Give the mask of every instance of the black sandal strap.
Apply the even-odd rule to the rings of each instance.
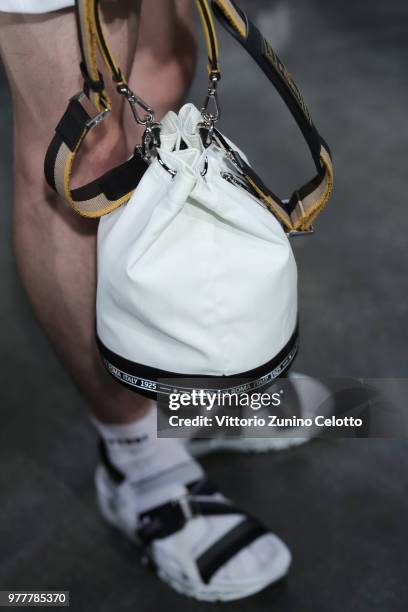
[[[246,516],[243,520],[200,555],[196,561],[198,570],[204,583],[208,583],[219,568],[223,566],[241,550],[269,531],[256,520],[249,516],[241,509],[233,505],[227,500],[200,499],[200,496],[215,494],[216,490],[210,481],[203,479],[187,486],[189,493],[184,497],[164,504],[140,515],[141,526],[137,531],[137,535],[144,546],[148,546],[152,541],[165,538],[181,530],[190,519],[199,516],[214,516],[238,514]]]
[[[203,553],[196,561],[199,572],[204,583],[208,584],[214,574],[240,551],[257,539],[269,531],[253,518],[248,517],[228,532],[212,546]]]
[[[213,495],[217,493],[217,489],[213,483],[207,478],[203,478],[190,484],[187,487],[191,495]]]
[[[112,480],[118,485],[122,483],[125,479],[124,475],[112,462],[109,457],[105,441],[100,437],[98,441],[98,448],[100,461]]]
[[[162,539],[171,535],[181,530],[190,519],[199,516],[245,514],[241,509],[232,505],[229,501],[215,500],[201,500],[187,494],[185,497],[172,501],[141,514],[139,518],[141,526],[137,531],[137,535],[145,546],[149,545],[154,539]]]

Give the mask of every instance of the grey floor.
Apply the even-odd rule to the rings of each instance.
[[[178,610],[238,610],[256,612],[402,612],[408,609],[408,503],[406,479],[408,462],[406,442],[394,440],[322,440],[281,454],[257,456],[215,456],[203,461],[210,475],[226,492],[264,520],[287,541],[294,553],[293,571],[287,583],[235,604],[213,605],[194,603],[175,594],[139,565],[139,552],[104,526],[96,513],[92,484],[96,456],[94,439],[82,402],[38,329],[17,278],[10,244],[11,174],[10,98],[3,73],[0,77],[0,181],[2,197],[0,233],[0,364],[1,405],[0,448],[0,589],[70,589],[74,611],[151,612],[164,606]],[[408,377],[407,348],[407,142],[408,6],[404,0],[346,2],[307,0],[243,2],[276,46],[299,83],[318,125],[335,152],[336,193],[313,238],[301,238],[295,245],[300,270],[302,346],[296,369],[309,373],[335,377]],[[222,129],[248,151],[255,166],[281,194],[307,177],[311,167],[301,140],[280,101],[232,42],[222,35],[224,77],[221,91],[224,109]],[[201,103],[204,81],[199,71],[192,94]]]

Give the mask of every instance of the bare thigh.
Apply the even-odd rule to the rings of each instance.
[[[130,399],[126,390],[111,382],[101,367],[94,340],[96,275],[95,252],[97,222],[78,217],[47,187],[43,175],[43,161],[47,147],[68,100],[82,85],[79,73],[79,56],[73,10],[66,10],[39,16],[0,14],[0,51],[9,79],[13,101],[14,149],[14,184],[13,229],[16,258],[21,278],[37,317],[69,372],[92,406],[105,406],[107,411],[116,410],[121,402],[135,404],[135,395]],[[139,2],[132,0],[103,3],[109,39],[122,68],[132,84],[143,84],[143,95],[153,94],[162,114],[180,101],[189,79],[183,74],[195,51],[181,54],[175,42],[177,36],[173,31],[183,20],[189,23],[188,0],[177,0],[167,17],[167,34],[163,31],[157,48],[167,51],[161,56],[149,50],[158,42],[147,33],[154,33],[154,23],[149,12],[142,16],[142,29],[147,31],[140,53],[136,53],[140,19]],[[130,112],[125,115],[123,103],[116,96],[114,111],[109,119],[91,135],[76,179],[81,182],[94,178],[123,160],[140,135],[135,126],[129,123]],[[152,77],[151,69],[153,65],[162,73],[161,93],[149,88],[149,83],[156,82],[157,73]],[[169,6],[168,0],[150,0],[155,5]],[[165,74],[174,86],[166,87]],[[183,5],[187,16],[183,16]]]

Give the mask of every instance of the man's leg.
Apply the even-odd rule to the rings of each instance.
[[[46,186],[43,175],[43,159],[54,130],[70,96],[80,89],[79,58],[73,10],[36,17],[0,14],[1,52],[12,90],[14,119],[14,208],[13,229],[16,258],[21,279],[32,304],[35,314],[64,365],[87,400],[95,416],[105,422],[126,423],[146,414],[149,403],[141,397],[122,388],[107,375],[100,361],[94,339],[95,319],[95,248],[97,222],[78,217]],[[128,152],[122,129],[123,102],[115,95],[116,112],[91,136],[91,155],[83,157],[78,181],[88,181],[122,161]],[[123,69],[135,80],[133,67],[140,18],[137,1],[108,3],[105,15],[109,39]],[[176,79],[177,55],[194,57],[194,48],[186,49],[184,45],[173,47],[169,44],[165,59],[156,61],[156,68],[160,70],[161,93],[159,103],[161,113],[180,100],[191,77],[193,62],[187,62],[191,68],[180,70]],[[151,65],[141,58],[137,63],[137,76],[148,98],[149,88],[159,75],[151,70]],[[162,40],[174,38],[173,28],[178,24],[174,22],[163,26]],[[153,32],[148,13],[141,18]],[[156,0],[155,5],[165,5],[169,3]],[[150,41],[153,48],[157,42],[155,38]],[[191,46],[191,36],[185,43]],[[140,137],[135,128],[134,138]]]
[[[233,507],[204,481],[201,467],[191,458],[181,441],[174,439],[157,439],[155,416],[149,409],[150,403],[124,390],[110,379],[101,366],[94,341],[95,279],[95,222],[82,220],[64,206],[45,186],[42,167],[46,147],[68,97],[80,88],[74,21],[72,11],[43,18],[0,18],[1,49],[11,84],[14,110],[15,164],[14,240],[20,274],[37,316],[61,359],[92,408],[104,451],[96,476],[98,503],[105,518],[132,538],[138,534],[152,560],[159,567],[159,576],[181,592],[203,599],[236,599],[258,591],[285,574],[290,562],[290,553],[280,540],[242,512]],[[193,38],[175,33],[180,21],[180,10],[190,0],[149,0],[147,13],[141,16],[141,29],[147,34],[135,63],[124,30],[124,19],[115,18],[115,11],[123,11],[123,2],[113,3],[109,25],[113,47],[120,58],[122,66],[131,68],[131,86],[158,107],[159,115],[178,102],[190,77],[193,52],[184,51],[184,44],[190,45]],[[128,125],[119,111],[95,133],[91,158],[92,176],[83,173],[78,179],[87,180],[119,162],[133,144],[132,137],[123,144],[122,127]],[[202,516],[194,518],[196,503],[201,504]],[[160,87],[154,91],[148,84],[160,78]],[[154,16],[159,5],[162,9],[159,17]]]

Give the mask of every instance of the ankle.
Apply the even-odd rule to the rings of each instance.
[[[135,483],[142,480],[157,476],[166,472],[184,472],[186,466],[197,466],[196,472],[201,469],[191,456],[182,441],[175,439],[157,439],[156,414],[156,409],[152,409],[143,418],[128,424],[105,424],[94,418],[92,419],[101,439],[101,456],[105,466],[110,464],[123,478]]]
[[[116,394],[113,402],[107,401],[102,404],[92,406],[91,410],[93,418],[102,425],[113,426],[126,426],[145,418],[150,411],[155,408],[155,402],[138,394],[123,389],[123,393],[119,396]]]

